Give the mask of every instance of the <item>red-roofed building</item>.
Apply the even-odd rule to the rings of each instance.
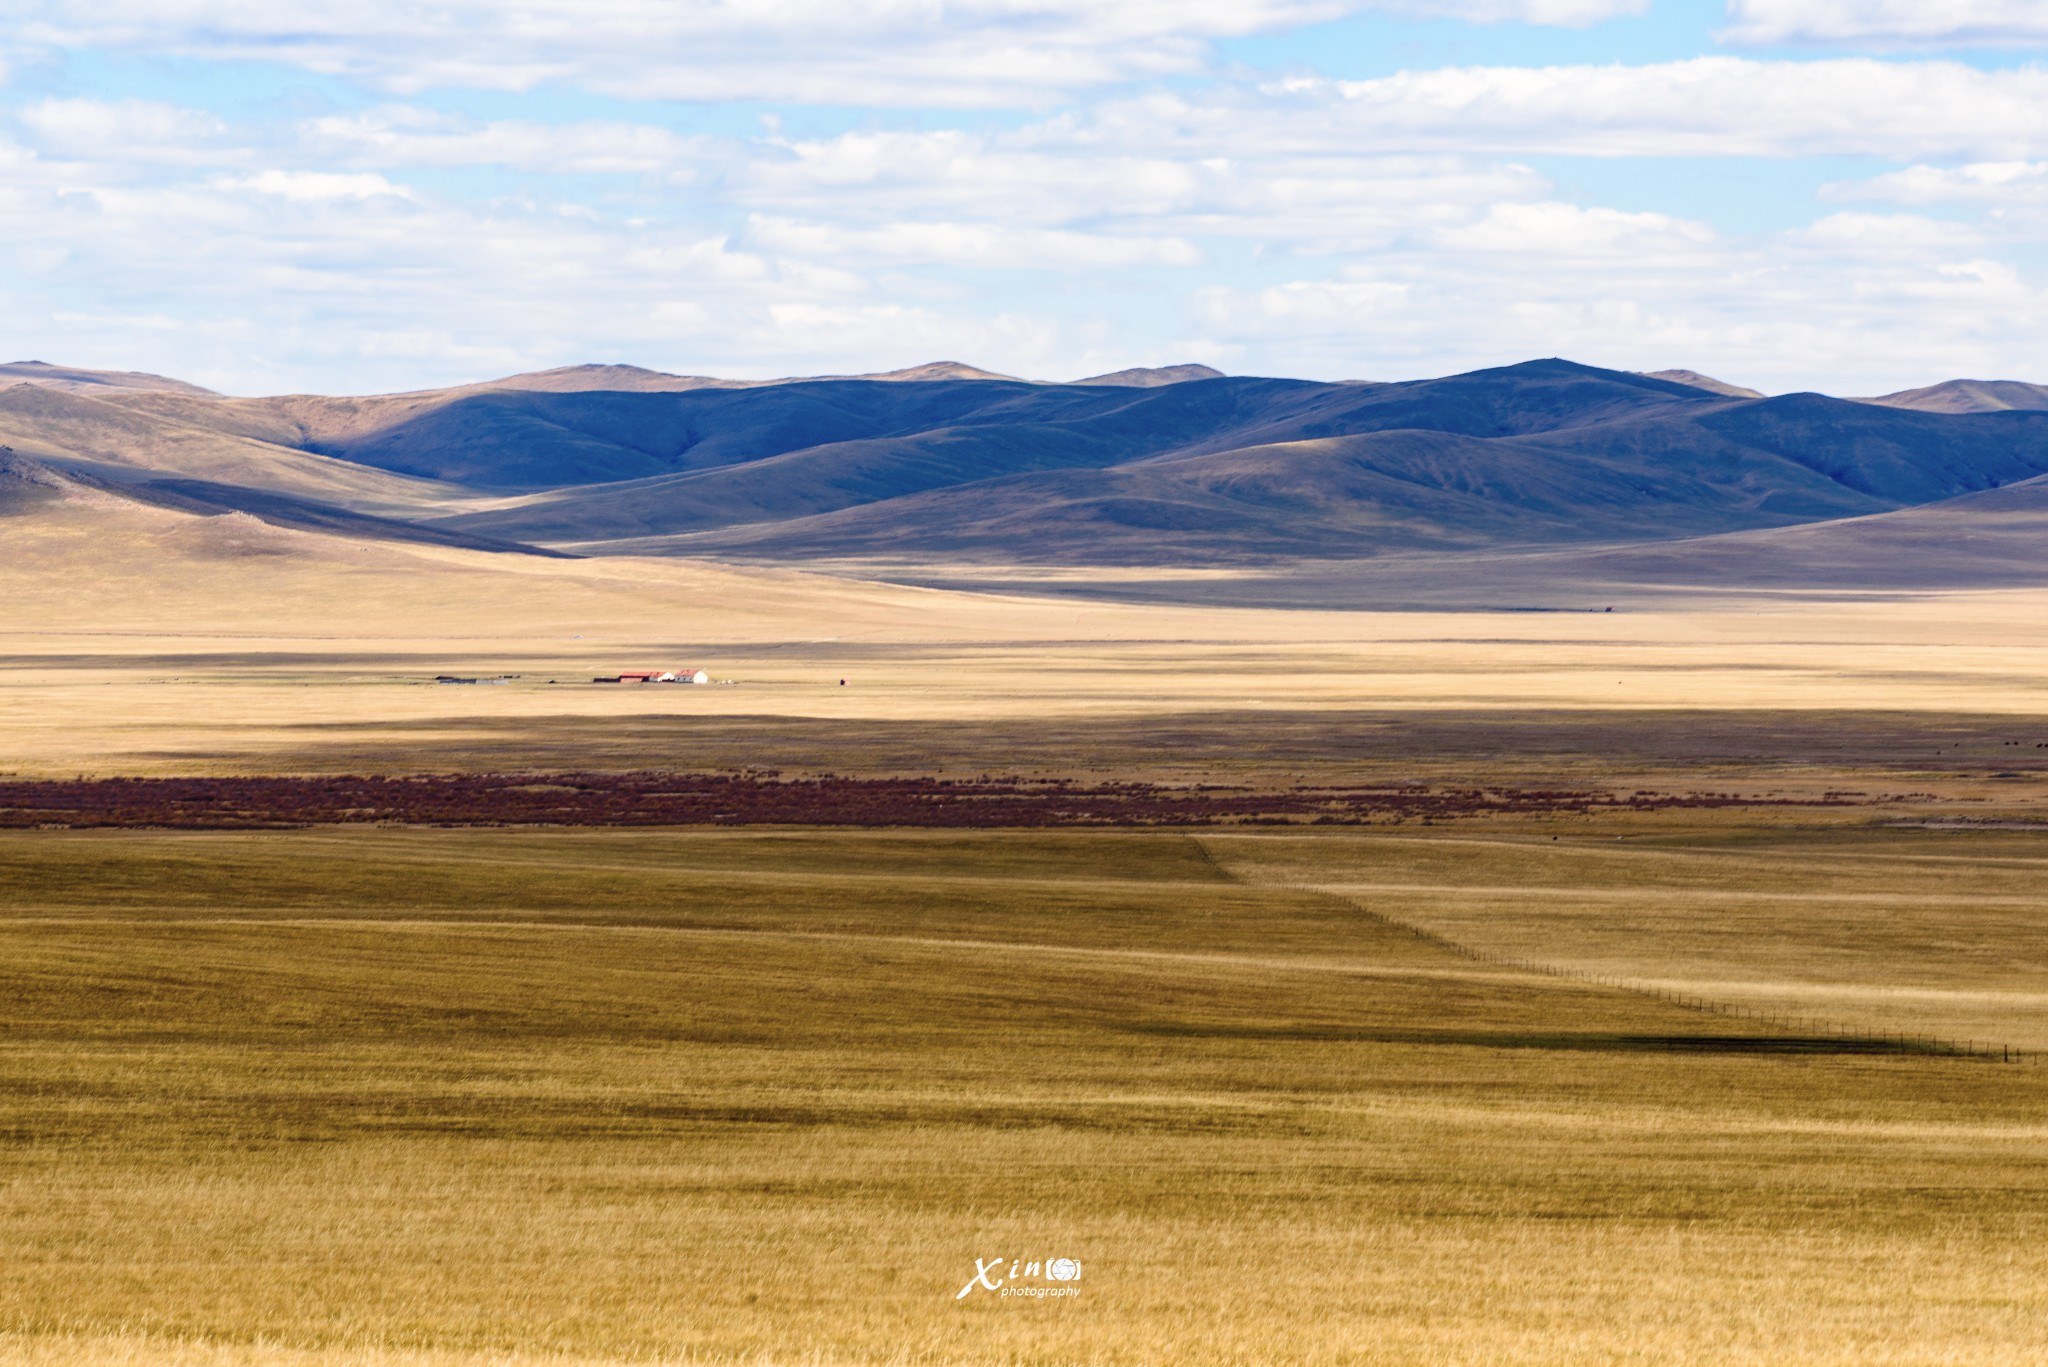
[[[593,680],[599,682],[708,684],[710,680],[708,672],[699,668],[686,667],[675,670],[656,670],[623,671],[615,677]]]

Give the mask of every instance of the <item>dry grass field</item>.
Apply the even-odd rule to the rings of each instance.
[[[923,590],[784,572],[626,559],[567,561],[344,540],[82,496],[0,522],[6,555],[0,617],[0,776],[651,767],[922,772],[1006,770],[1204,777],[1262,772],[1281,782],[1416,775],[1543,781],[1582,759],[1602,781],[1690,782],[1703,775],[1803,792],[1874,772],[1889,791],[1940,790],[1999,801],[2048,795],[2039,782],[1980,781],[2048,759],[2048,643],[2025,624],[2048,619],[2048,592],[1870,596],[1764,594],[1573,613],[1288,611],[1116,605]],[[732,687],[667,689],[590,685],[596,674],[699,664]],[[490,687],[437,687],[437,674],[520,677]]]
[[[1752,811],[1703,829],[1690,820],[1611,818],[1566,824],[1561,838],[1523,832],[1386,833],[1374,839],[1277,833],[1205,836],[1227,868],[1250,880],[1312,887],[1392,912],[1402,923],[1515,961],[1814,1022],[2048,1051],[2048,825],[2032,831],[1895,828],[1863,818],[1828,827],[1778,825]]]
[[[1757,828],[1724,816],[1635,847],[1613,830],[1315,834],[332,831],[271,833],[19,832],[1,836],[0,1360],[42,1363],[956,1362],[961,1363],[2030,1363],[2048,1305],[2048,1067],[1839,1046],[1602,987],[1481,965],[1376,918],[1415,918],[1473,941],[1657,976],[1849,984],[1843,1011],[1883,1012],[1887,985],[1958,999],[2042,973],[2045,942],[2012,909],[2048,892],[2045,838]],[[981,1258],[1080,1260],[1074,1299],[955,1298]],[[1975,856],[1984,902],[1920,896],[1899,881]],[[1643,937],[1614,931],[1617,866],[1641,859]],[[1280,887],[1311,871],[1367,902]],[[1727,946],[1761,927],[1767,942],[1752,958]],[[1726,893],[1742,934],[1702,903]],[[2013,1029],[2040,1031],[2036,1004],[2015,1011]]]
[[[1741,794],[1795,805],[1530,815],[1341,829],[870,831],[335,827],[272,831],[0,831],[0,1362],[455,1367],[459,1364],[2036,1363],[2048,1297],[2048,875],[2048,647],[2039,592],[1622,600],[1613,613],[1265,612],[979,596],[669,562],[547,560],[344,541],[80,496],[0,521],[0,777],[692,770],[1295,785],[1420,782]],[[1079,1259],[1074,1298],[957,1295],[983,1260]],[[700,663],[730,687],[592,686],[594,673]],[[1861,1039],[1870,1033],[2020,1045],[2016,1064]],[[495,686],[439,687],[437,673],[521,676]]]

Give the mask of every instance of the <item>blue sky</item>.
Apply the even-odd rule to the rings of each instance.
[[[1197,359],[1240,373],[1391,380],[1555,354],[1622,368],[1690,367],[1767,389],[1875,393],[1960,375],[2048,380],[2048,3],[2024,0],[667,0],[0,0],[0,357],[168,372],[237,393],[413,388],[592,359],[738,377],[861,371],[948,357],[1041,379]]]

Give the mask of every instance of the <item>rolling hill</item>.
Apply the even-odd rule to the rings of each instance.
[[[161,509],[204,519],[239,514],[278,528],[338,535],[358,541],[391,542],[567,558],[565,553],[396,518],[376,516],[318,500],[198,479],[170,477],[141,480],[106,480],[77,467],[55,467],[27,457],[9,447],[0,447],[0,517],[64,505]]]
[[[1148,388],[1200,380],[1223,378],[1223,372],[1196,363],[1161,367],[1138,367],[1087,377],[1072,382],[1078,385],[1099,385]]]
[[[730,436],[680,455],[676,472],[558,488],[446,518],[447,526],[507,539],[659,553],[787,559],[938,555],[987,560],[1235,563],[1263,557],[1353,557],[1397,550],[1656,539],[1873,514],[2048,474],[2048,414],[1942,415],[1903,412],[1807,394],[1743,401],[1675,383],[1544,361],[1415,385],[1345,386],[1224,378],[1129,393],[936,387],[913,430],[737,456]],[[808,385],[797,395],[844,421],[861,395]],[[754,418],[748,434],[786,436],[786,430]],[[730,395],[734,409],[757,408],[759,395]]]
[[[1755,389],[1730,383],[1687,369],[1674,369],[1648,372],[1640,372],[1652,378],[1668,380],[1730,397],[1745,398],[1762,398],[1767,396]]]
[[[309,431],[307,448],[395,472],[505,491],[538,490],[712,469],[836,450],[804,467],[810,478],[826,483],[842,464],[887,463],[895,451],[912,468],[926,463],[932,450],[964,444],[959,477],[999,477],[1026,468],[1099,467],[1168,454],[1197,455],[1293,440],[1415,428],[1485,438],[1525,435],[1707,405],[1719,400],[1693,388],[1557,362],[1406,385],[1344,385],[1237,377],[1146,387],[943,380],[912,386],[870,381],[820,381],[797,385],[654,395],[513,393],[466,395],[372,431]],[[895,496],[928,487],[915,472],[879,493]],[[776,481],[785,488],[808,487],[787,467]]]
[[[170,506],[245,512],[279,525],[501,550],[548,548],[582,555],[649,554],[778,562],[1239,566],[1669,542],[1873,518],[2016,486],[2048,474],[2048,413],[2013,402],[2001,411],[1951,412],[1798,393],[1765,398],[1690,371],[1636,374],[1547,360],[1407,383],[1332,383],[1222,375],[1195,365],[1115,372],[1071,384],[1034,384],[947,362],[865,377],[739,383],[617,366],[574,367],[450,389],[361,397],[228,398],[154,377],[87,383],[89,373],[45,365],[0,394],[0,444],[54,472]]]
[[[1896,393],[1867,400],[1872,404],[1937,413],[1975,413],[2020,410],[2048,410],[2048,386],[2016,381],[1952,380],[1935,385]]]
[[[141,372],[111,371],[59,366],[33,360],[0,364],[0,388],[21,384],[87,393],[115,390],[176,393],[219,398],[215,392],[200,386],[158,375]]]
[[[891,578],[933,587],[1015,591],[1158,603],[1198,600],[1215,606],[1293,609],[1360,608],[1422,610],[1597,611],[1603,607],[1723,599],[1776,602],[1795,597],[1881,601],[1911,594],[2048,588],[2048,477],[1882,514],[1696,537],[1570,547],[1497,547],[1460,551],[1399,552],[1372,558],[1276,562],[1192,580],[1168,566],[1136,567],[1100,578],[1029,567],[978,568],[937,558],[928,566],[896,565]]]

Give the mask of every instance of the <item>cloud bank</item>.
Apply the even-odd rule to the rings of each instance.
[[[1581,26],[1644,10],[1647,0],[1088,0],[425,0],[361,0],[345,5],[298,0],[14,0],[15,29],[24,47],[170,54],[208,60],[282,62],[408,95],[440,87],[524,91],[559,83],[624,98],[696,101],[777,100],[910,107],[998,108],[1041,103],[1065,91],[1201,72],[1211,65],[1213,41],[1333,20],[1358,11],[1383,10],[1471,21]]]
[[[1799,43],[1904,46],[2031,45],[2048,43],[2048,10],[2036,0],[1730,0],[1725,38],[1738,43],[1770,45]]]
[[[1706,50],[1680,59],[1415,64],[1360,77],[1252,68],[1226,54],[1233,38],[1320,23],[1319,42],[1365,10],[1486,24],[1553,26],[1544,51],[1574,50],[1578,28],[1643,12],[1636,0],[1268,0],[1090,5],[1073,0],[806,0],[369,3],[352,8],[229,0],[3,0],[28,80],[0,96],[0,345],[89,364],[174,371],[229,390],[402,387],[595,358],[746,376],[863,370],[951,355],[1022,375],[1059,376],[1185,359],[1268,373],[1398,378],[1561,352],[1627,368],[1690,365],[1768,387],[1898,388],[1955,373],[2027,373],[2047,344],[2048,69],[1957,54],[1772,56]],[[1741,0],[1728,23],[1762,42],[1822,41],[1844,14],[1890,40],[2025,20],[1990,2],[1939,7],[1947,28],[1903,8]],[[213,102],[165,77],[98,90],[52,53],[141,63],[171,52],[228,88],[257,72],[256,94]],[[868,105],[778,118],[778,100]]]

